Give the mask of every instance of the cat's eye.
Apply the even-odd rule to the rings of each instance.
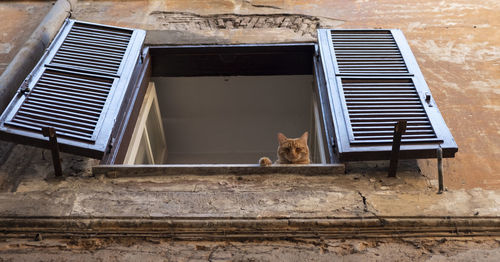
[[[301,148],[297,148],[295,149],[296,153],[299,153],[303,150]]]

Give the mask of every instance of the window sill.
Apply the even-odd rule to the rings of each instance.
[[[194,164],[192,165],[100,165],[92,167],[92,172],[94,176],[104,175],[109,178],[132,177],[155,176],[193,175],[249,175],[256,174],[260,175],[265,174],[289,174],[312,175],[321,175],[344,174],[345,170],[344,164],[321,164],[299,165],[276,165],[265,167],[260,166],[257,164],[233,164],[229,165],[223,164]]]

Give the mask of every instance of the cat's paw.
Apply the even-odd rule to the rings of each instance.
[[[261,157],[259,161],[260,166],[270,166],[272,165],[272,161],[267,157]]]

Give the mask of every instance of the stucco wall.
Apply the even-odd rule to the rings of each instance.
[[[0,5],[0,75],[4,70],[37,26],[48,12],[52,6],[52,3],[48,1],[24,1],[20,2],[12,1],[3,1]]]

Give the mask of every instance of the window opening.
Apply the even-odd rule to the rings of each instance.
[[[299,137],[305,130],[310,133],[309,140],[310,156],[313,163],[324,164],[331,162],[325,151],[325,133],[323,129],[320,105],[313,73],[314,44],[296,44],[298,45],[217,46],[150,47],[152,62],[152,74],[151,81],[134,128],[134,133],[127,149],[127,153],[123,163],[128,164],[257,164],[260,157],[265,156],[275,160],[278,146],[277,133],[281,132],[290,137]],[[146,127],[146,112],[150,105],[148,97],[155,97],[158,107],[158,113],[148,115],[155,117],[155,135],[151,136],[151,127]],[[154,145],[164,145],[165,150],[154,150]],[[151,143],[151,139],[157,139],[161,143]]]

